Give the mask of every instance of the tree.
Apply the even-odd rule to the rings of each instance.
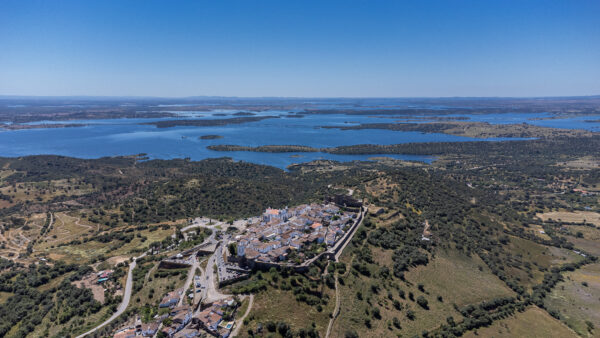
[[[283,336],[285,337],[286,335],[290,330],[290,328],[288,324],[284,322],[279,322],[277,325],[277,332]]]
[[[231,242],[228,246],[229,253],[233,256],[236,256],[237,254],[237,245],[234,241],[232,244]]]
[[[419,296],[417,299],[417,304],[421,306],[421,307],[425,309],[429,309],[428,306],[428,302],[423,296]]]
[[[357,331],[351,330],[345,332],[345,338],[359,338],[359,335],[355,332]]]
[[[380,310],[379,308],[375,307],[372,312],[373,317],[376,319],[381,319],[381,315]]]

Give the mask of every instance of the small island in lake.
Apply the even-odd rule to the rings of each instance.
[[[207,147],[207,149],[215,151],[245,151],[256,152],[277,153],[300,152],[316,152],[320,151],[320,149],[312,147],[300,145],[266,145],[254,147],[249,146],[235,145],[212,145]]]
[[[240,124],[244,123],[260,121],[265,119],[274,118],[280,118],[277,116],[250,116],[248,117],[239,117],[224,119],[193,120],[166,120],[150,122],[142,123],[140,124],[145,125],[154,125],[158,128],[168,128],[180,126],[195,126],[200,127],[217,126],[221,126],[233,124]]]
[[[224,137],[221,135],[201,135],[203,136],[199,136],[198,139],[205,140],[221,139]]]

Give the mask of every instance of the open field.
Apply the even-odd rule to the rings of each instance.
[[[159,270],[153,268],[145,281],[143,288],[139,292],[132,294],[131,302],[129,306],[137,306],[141,304],[152,304],[158,306],[161,300],[166,293],[184,286],[187,275],[187,269],[169,270],[161,270],[164,271],[169,271],[177,274],[178,275],[161,277],[155,274]],[[152,265],[158,264],[158,262],[150,262],[146,264]]]
[[[389,336],[399,334],[406,336],[418,335],[424,330],[431,330],[446,322],[447,316],[453,316],[457,322],[463,317],[454,308],[454,304],[462,306],[500,297],[511,296],[515,293],[489,271],[484,262],[476,256],[468,257],[452,251],[441,253],[427,265],[410,269],[405,275],[406,283],[394,278],[393,281],[369,278],[359,275],[347,274],[344,285],[340,285],[341,302],[340,315],[336,320],[332,332],[332,337],[343,337],[348,330],[355,330],[359,335],[378,336]],[[371,266],[372,271],[377,270],[376,266],[392,266],[391,251],[372,247],[372,254],[376,265]],[[412,293],[415,298],[422,296],[428,301],[428,309],[424,309],[408,296]],[[381,319],[372,318],[367,312],[377,307],[381,314]],[[400,321],[401,329],[396,328],[392,324],[394,317]],[[415,318],[411,320],[407,316],[409,309],[415,313]],[[393,299],[401,304],[401,310],[395,308]],[[363,323],[366,318],[370,318],[370,328]],[[371,285],[377,285],[380,290],[374,293]],[[344,255],[342,259],[348,263],[348,255]],[[424,292],[418,289],[419,284],[423,285]],[[361,293],[363,299],[358,299],[357,292]]]
[[[561,164],[570,168],[577,169],[596,169],[600,167],[600,159],[596,157],[592,156],[587,156],[578,159],[566,162],[561,163]]]
[[[96,224],[91,224],[87,221],[83,221],[78,217],[73,216],[60,212],[53,213],[54,221],[52,225],[45,234],[43,239],[38,242],[35,247],[36,250],[44,251],[49,247],[79,239],[87,235],[91,235],[100,230],[100,225]]]
[[[13,293],[0,291],[0,304],[5,302],[7,299],[13,295]]]
[[[77,180],[66,180],[57,180],[37,182],[24,182],[13,185],[5,186],[0,188],[0,193],[9,196],[13,199],[13,202],[19,201],[23,202],[28,201],[47,202],[54,198],[61,196],[79,196],[93,192],[92,186],[84,184]]]
[[[570,233],[574,236],[579,237],[591,241],[600,242],[600,228],[592,226],[584,226],[572,225],[568,225],[567,228]],[[579,236],[577,236],[579,232]]]
[[[336,320],[332,329],[331,337],[344,337],[348,331],[354,331],[361,336],[390,336],[398,334],[412,336],[428,329],[433,329],[445,321],[446,317],[451,315],[458,320],[461,316],[453,307],[450,302],[439,302],[434,298],[438,295],[433,294],[427,295],[417,290],[416,285],[410,286],[401,284],[400,288],[406,293],[405,298],[401,297],[398,291],[394,290],[391,286],[378,284],[380,289],[377,294],[373,293],[371,287],[374,283],[373,280],[360,275],[356,276],[349,274],[345,279],[344,285],[340,285],[340,315]],[[425,310],[408,298],[408,293],[413,293],[415,297],[423,295],[429,302],[429,309]],[[390,291],[393,298],[401,303],[402,310],[397,310],[390,299],[386,297]],[[402,329],[400,330],[391,325],[394,316],[399,319]],[[373,318],[372,312],[376,307],[380,313],[380,319]],[[415,320],[408,319],[407,313],[411,309],[415,314]],[[369,326],[364,322],[369,319]]]
[[[600,227],[600,213],[587,211],[576,211],[572,212],[560,211],[553,211],[540,214],[537,214],[538,217],[545,221],[551,219],[555,221],[561,221],[571,223],[579,223],[584,222],[593,224]]]
[[[136,231],[133,239],[128,243],[124,243],[120,241],[116,240],[109,243],[103,243],[94,240],[79,244],[69,244],[64,246],[46,247],[36,252],[37,255],[43,253],[54,259],[61,259],[70,262],[74,262],[89,261],[101,256],[130,256],[138,252],[145,250],[153,242],[165,239],[173,234],[173,228],[163,229],[159,227],[157,230],[153,231],[148,230]]]
[[[537,307],[533,306],[521,313],[517,313],[512,317],[494,322],[491,326],[468,332],[464,335],[465,338],[486,337],[494,338],[497,337],[522,337],[535,338],[558,337],[565,338],[572,337],[574,338],[578,336],[558,320],[552,317],[547,312]]]
[[[1,170],[0,168],[0,180],[3,180],[9,176],[15,173],[17,171],[13,170],[7,169],[2,168]]]
[[[580,260],[582,257],[567,249],[547,246],[542,245],[529,240],[513,236],[510,236],[510,242],[507,247],[508,250],[513,256],[520,257],[519,260],[526,262],[526,261],[535,263],[530,269],[529,274],[524,268],[524,264],[520,269],[515,267],[509,267],[505,269],[507,273],[519,278],[524,285],[528,287],[541,283],[544,274],[542,270],[568,263]]]
[[[323,307],[322,312],[318,312],[314,306],[310,306],[305,303],[297,301],[294,294],[290,291],[269,288],[268,292],[262,292],[255,295],[253,306],[247,319],[250,319],[249,324],[244,326],[239,334],[243,337],[247,337],[246,328],[256,329],[257,323],[263,323],[263,327],[267,321],[272,321],[276,322],[283,321],[289,324],[293,330],[310,327],[312,323],[315,323],[316,329],[321,337],[324,337],[330,319],[329,314],[332,313],[335,306],[335,294],[333,290],[324,287],[325,294],[329,297],[329,301],[327,305]]]
[[[586,321],[592,322],[596,329],[591,333],[595,336],[600,335],[600,263],[593,264],[584,266],[578,270],[571,272],[565,273],[565,281],[559,283],[546,300],[546,306],[550,309],[559,310],[562,320],[579,334],[583,336],[587,336],[591,335],[587,328]]]
[[[585,238],[580,238],[573,236],[566,236],[566,238],[578,248],[587,251],[587,252],[597,256],[600,256],[600,245],[598,240]]]
[[[421,283],[425,285],[426,291],[433,295],[443,295],[444,301],[450,303],[455,303],[460,307],[470,304],[477,303],[494,298],[515,296],[515,293],[511,290],[497,277],[493,275],[484,262],[476,255],[469,257],[453,252],[441,253],[426,266],[420,266],[410,270],[406,275],[406,279],[414,284]],[[444,275],[444,279],[439,277]]]

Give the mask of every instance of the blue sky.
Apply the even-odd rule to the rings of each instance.
[[[197,95],[248,96],[343,97],[503,96],[600,95],[600,1],[453,0],[439,1],[161,1],[142,0],[22,1],[2,0],[0,4],[0,95],[80,95],[193,96]]]

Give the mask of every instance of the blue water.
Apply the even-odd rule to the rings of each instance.
[[[342,126],[363,123],[381,123],[399,121],[397,117],[377,117],[334,114],[330,115],[306,115],[302,118],[279,118],[241,124],[213,127],[186,127],[162,128],[139,124],[166,119],[116,119],[61,121],[43,121],[32,123],[75,123],[88,124],[83,127],[0,131],[0,156],[11,157],[40,154],[52,154],[84,158],[93,158],[146,153],[151,158],[167,159],[178,158],[190,158],[194,160],[219,157],[230,157],[234,159],[284,168],[291,164],[321,159],[330,159],[340,161],[365,160],[379,155],[338,155],[323,153],[267,153],[245,152],[217,152],[206,149],[207,145],[228,144],[252,146],[269,145],[304,145],[314,147],[330,147],[360,144],[393,144],[415,142],[442,142],[473,141],[479,139],[440,134],[425,134],[418,132],[403,132],[384,130],[352,130],[324,129],[319,126]],[[583,121],[599,119],[600,115],[553,120],[529,120],[533,118],[550,116],[546,114],[511,113],[506,114],[464,115],[475,121],[483,121],[493,123],[527,123],[551,127],[588,129],[598,131],[600,123],[588,123]],[[182,119],[199,119],[232,118],[212,115],[216,113],[234,113],[235,111],[214,111],[210,112],[181,112]],[[398,159],[431,162],[432,158],[425,156],[395,155],[380,155]],[[201,140],[197,137],[209,134],[223,135],[223,139]],[[255,113],[259,115],[286,115],[287,111],[266,111]],[[501,139],[485,139],[491,141]]]

